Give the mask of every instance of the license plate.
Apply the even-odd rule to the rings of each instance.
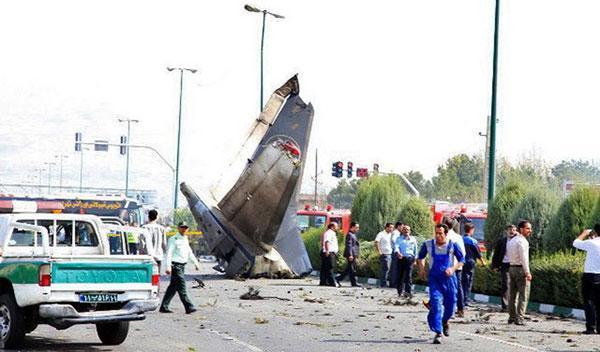
[[[118,295],[115,293],[110,293],[106,294],[102,293],[89,293],[87,294],[80,294],[80,302],[87,303],[101,303],[118,302]]]

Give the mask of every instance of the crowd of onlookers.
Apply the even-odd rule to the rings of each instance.
[[[463,235],[459,234],[459,223],[451,217],[444,217],[441,223],[436,225],[433,239],[426,240],[419,250],[417,239],[411,235],[411,225],[400,222],[386,223],[382,231],[377,234],[374,241],[379,257],[379,286],[396,288],[399,297],[412,298],[412,273],[415,263],[419,268],[419,275],[424,278],[428,271],[429,301],[423,302],[429,310],[428,320],[431,330],[436,333],[433,343],[441,343],[442,334],[449,336],[448,320],[456,313],[456,317],[463,317],[465,309],[469,304],[476,264],[486,265],[477,240],[473,236],[476,227],[469,221],[463,225]],[[533,231],[530,221],[524,220],[515,225],[506,225],[506,234],[494,244],[491,268],[500,273],[502,311],[509,311],[508,324],[525,325],[525,316],[532,278],[529,262],[529,243],[527,239]],[[592,229],[584,230],[573,243],[574,247],[587,252],[582,285],[586,322],[585,334],[600,333],[600,236],[600,223]],[[356,260],[360,257],[359,224],[353,221],[346,236],[343,255],[347,262],[345,269],[336,277],[334,271],[339,248],[337,238],[338,223],[331,222],[321,237],[321,260],[320,285],[340,287],[343,279],[348,276],[352,287],[360,287],[356,277]]]

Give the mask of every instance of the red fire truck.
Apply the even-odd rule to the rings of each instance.
[[[452,217],[458,221],[460,225],[460,234],[464,236],[464,225],[469,222],[475,225],[475,231],[473,237],[478,241],[481,252],[484,253],[487,251],[484,239],[484,228],[487,215],[487,204],[473,203],[467,203],[458,205],[443,201],[436,201],[432,206],[433,219],[436,224],[441,222],[442,218],[446,216]]]
[[[346,209],[342,209],[336,210],[329,204],[325,210],[320,210],[312,209],[311,205],[306,205],[303,210],[298,210],[296,214],[296,218],[298,226],[302,232],[306,231],[309,228],[317,228],[326,227],[330,222],[334,222],[338,223],[338,227],[344,234],[348,232],[350,228],[351,216],[350,210]]]

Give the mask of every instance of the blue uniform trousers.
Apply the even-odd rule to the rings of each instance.
[[[456,302],[456,280],[454,276],[450,277],[435,276],[429,275],[429,285],[430,307],[428,318],[428,323],[431,330],[436,333],[442,333],[442,324],[446,324],[453,314]]]

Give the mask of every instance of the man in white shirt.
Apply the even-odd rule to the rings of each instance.
[[[150,255],[154,258],[158,265],[159,270],[161,270],[161,266],[167,246],[166,237],[165,233],[166,231],[164,227],[157,222],[158,214],[157,210],[152,209],[148,213],[149,222],[141,227],[147,230],[147,234],[148,238],[145,238],[145,246],[147,250],[148,255]]]
[[[458,245],[462,253],[464,258],[466,254],[465,247],[463,237],[452,229],[457,225],[457,221],[449,217],[444,217],[443,222],[449,229],[447,236],[447,238]],[[459,317],[464,317],[464,295],[462,285],[462,267],[454,272],[456,282],[457,294],[457,298],[456,302],[457,308],[456,315]]]
[[[508,324],[513,323],[517,325],[525,325],[524,320],[524,316],[529,298],[530,284],[532,277],[529,266],[529,244],[527,240],[532,231],[532,226],[528,221],[524,220],[518,223],[518,234],[511,239],[507,244],[507,253],[510,264],[509,275],[510,275],[509,286],[509,302],[508,306],[509,316]]]
[[[584,266],[584,272],[582,278],[582,293],[584,304],[584,309],[586,320],[586,330],[582,333],[587,334],[600,334],[600,236],[600,224],[596,224],[593,230],[585,230],[574,240],[573,245],[575,248],[586,251],[586,258]]]
[[[320,286],[336,286],[335,280],[334,271],[338,249],[337,234],[337,223],[331,221],[322,237],[321,249],[321,263],[320,282]]]
[[[375,241],[375,245],[377,249],[380,259],[380,287],[386,287],[388,279],[388,272],[390,268],[392,251],[391,234],[393,230],[393,223],[386,223],[384,230],[377,234]]]

